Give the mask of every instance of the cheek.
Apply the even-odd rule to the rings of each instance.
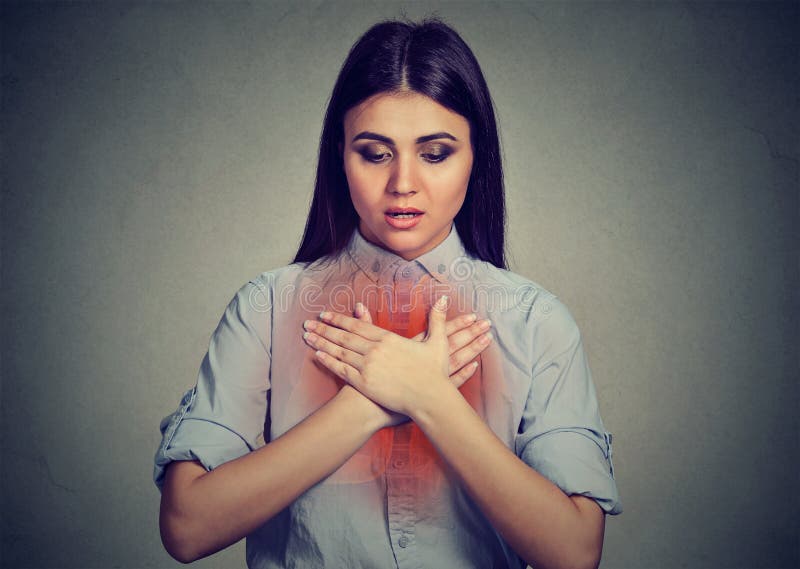
[[[351,164],[345,163],[345,172],[351,198],[356,209],[361,213],[363,209],[380,200],[382,193],[382,182],[380,174],[373,169],[355,166]]]
[[[453,210],[457,212],[460,208],[465,198],[470,177],[470,169],[465,166],[448,171],[433,181],[431,187],[435,190],[431,193],[436,196],[438,200],[448,211]]]
[[[461,191],[453,195],[450,200],[447,204],[448,210],[447,217],[451,219],[454,218],[458,214],[462,207],[466,196],[466,191]]]

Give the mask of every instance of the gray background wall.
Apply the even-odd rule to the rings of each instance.
[[[598,3],[149,3],[5,4],[2,21],[2,563],[4,567],[176,567],[160,544],[157,523],[159,495],[150,478],[160,419],[174,409],[182,392],[193,384],[211,332],[233,292],[252,276],[290,261],[301,235],[313,182],[316,148],[326,99],[349,46],[372,22],[405,13],[414,18],[436,11],[463,34],[482,64],[497,106],[506,164],[511,268],[554,291],[569,305],[583,332],[606,426],[614,435],[616,473],[626,512],[608,519],[603,568],[780,568],[798,565],[798,168],[798,4]],[[243,543],[199,563],[196,567],[244,567]]]

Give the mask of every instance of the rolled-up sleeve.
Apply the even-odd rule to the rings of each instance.
[[[162,440],[156,452],[153,477],[157,488],[162,489],[165,469],[170,462],[181,460],[198,460],[208,471],[264,445],[264,426],[268,409],[267,393],[270,387],[271,306],[272,292],[269,279],[264,274],[250,281],[239,289],[227,306],[218,325],[211,336],[208,350],[201,364],[196,385],[184,393],[177,410],[164,418],[160,425]]]
[[[535,346],[533,350],[536,358],[533,369],[532,381],[515,445],[517,455],[527,464],[554,483],[567,495],[581,495],[594,499],[605,512],[612,515],[622,513],[622,505],[615,482],[612,458],[612,435],[605,430],[599,411],[595,388],[591,376],[578,327],[565,305],[553,297],[540,314],[534,337]]]

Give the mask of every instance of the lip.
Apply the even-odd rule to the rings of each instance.
[[[406,208],[398,207],[390,207],[384,212],[388,214],[391,213],[425,213],[417,208],[409,207],[404,207]]]
[[[424,216],[424,212],[421,212],[412,208],[390,208],[384,216],[387,224],[394,228],[403,230],[412,228],[418,224]],[[388,214],[389,212],[398,213],[421,213],[413,218],[401,219],[395,218]]]

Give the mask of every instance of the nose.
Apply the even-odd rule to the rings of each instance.
[[[400,155],[394,160],[392,174],[387,188],[390,193],[401,195],[409,194],[413,194],[417,192],[416,166],[412,155]]]

